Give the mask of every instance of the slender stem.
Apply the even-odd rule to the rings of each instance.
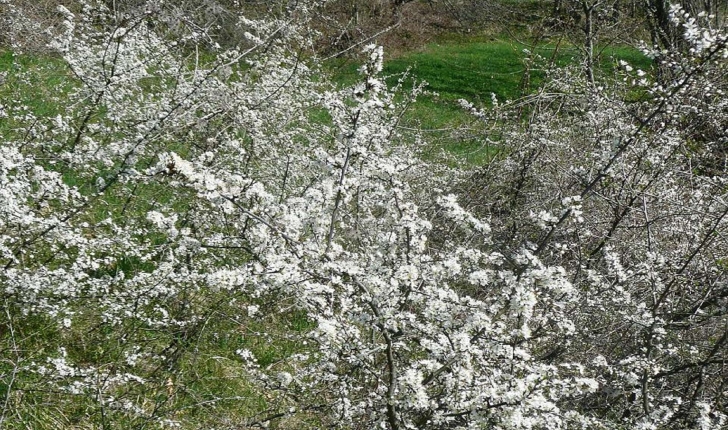
[[[20,359],[18,352],[18,347],[16,343],[15,333],[12,322],[12,317],[9,311],[9,305],[7,300],[5,300],[5,313],[8,320],[8,326],[10,334],[10,339],[13,351],[16,357],[13,365],[13,369],[9,380],[7,384],[5,398],[2,410],[0,414],[0,428],[2,428],[8,409],[12,391],[12,385],[14,384],[18,370]]]
[[[338,183],[338,187],[335,199],[334,207],[332,211],[330,223],[327,238],[326,253],[330,252],[331,244],[333,239],[336,221],[338,217],[338,213],[343,195],[342,189],[351,154],[351,148],[347,146],[347,149],[343,167],[342,167]]]

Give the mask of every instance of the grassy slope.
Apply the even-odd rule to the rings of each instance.
[[[430,93],[419,97],[405,118],[405,125],[432,130],[431,136],[436,143],[432,150],[434,154],[443,148],[469,164],[479,164],[489,157],[490,150],[477,135],[479,124],[456,103],[461,98],[478,105],[490,106],[492,94],[501,102],[516,99],[532,91],[540,85],[545,77],[545,68],[552,62],[558,67],[579,62],[580,54],[578,48],[564,44],[549,44],[530,50],[534,55],[528,54],[524,45],[505,39],[476,37],[451,36],[416,51],[388,60],[385,65],[384,74],[391,76],[390,83],[394,84],[403,73],[408,73],[411,78],[405,81],[405,88],[411,88],[413,82],[425,82]],[[601,66],[599,72],[607,76],[613,75],[618,60],[624,60],[638,68],[649,70],[652,61],[633,48],[624,46],[603,47],[599,52]],[[346,84],[356,81],[357,65],[350,63],[331,67],[340,83]],[[448,130],[471,128],[473,133],[452,135]],[[526,81],[526,65],[529,55],[533,60]]]

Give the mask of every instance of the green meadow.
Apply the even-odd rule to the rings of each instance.
[[[494,96],[499,103],[516,100],[537,90],[547,77],[549,68],[579,65],[583,56],[578,47],[564,42],[554,42],[531,46],[504,37],[449,35],[439,41],[386,60],[383,73],[392,87],[402,79],[403,91],[409,91],[416,85],[425,84],[425,90],[410,107],[403,119],[403,127],[423,129],[435,144],[427,151],[433,157],[441,156],[443,150],[469,165],[476,165],[484,162],[492,155],[494,148],[483,141],[481,133],[485,125],[477,121],[461,107],[458,101],[462,99],[481,107],[490,107]],[[598,74],[602,77],[615,77],[619,60],[625,61],[636,69],[651,70],[652,61],[635,48],[627,46],[606,46],[597,48]],[[344,85],[356,82],[359,64],[354,61],[333,60],[328,64],[337,82]]]

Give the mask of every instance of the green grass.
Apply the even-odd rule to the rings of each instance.
[[[454,136],[447,131],[465,127],[474,128],[474,136],[482,125],[473,121],[473,117],[459,106],[458,100],[463,99],[480,106],[491,106],[492,94],[501,102],[517,99],[532,92],[542,84],[546,76],[546,69],[552,61],[555,66],[577,65],[581,56],[579,48],[572,45],[551,43],[538,47],[527,53],[524,45],[509,40],[478,36],[452,35],[418,50],[386,61],[383,74],[388,77],[388,83],[393,86],[405,73],[409,76],[404,82],[404,90],[411,89],[415,83],[425,81],[430,94],[421,95],[404,118],[404,126],[431,130],[430,137],[436,142],[429,152],[435,156],[443,149],[469,164],[480,165],[494,154],[494,148],[477,138],[464,138],[460,135]],[[614,76],[618,60],[628,61],[635,69],[650,70],[652,61],[634,48],[623,46],[610,46],[597,50],[599,64],[597,75],[607,78]],[[346,85],[356,82],[358,64],[337,62],[329,64],[338,83]]]
[[[482,42],[455,44],[436,44],[428,46],[425,50],[388,61],[384,73],[393,74],[403,73],[409,69],[412,75],[427,82],[430,90],[439,94],[443,99],[452,100],[463,98],[474,101],[489,98],[491,93],[495,93],[499,99],[514,98],[519,95],[519,86],[524,72],[523,57],[516,46],[504,41],[496,41],[489,43]]]
[[[547,45],[536,48],[533,52],[543,59],[532,62],[528,88],[523,88],[524,76],[527,71],[526,62],[528,56],[523,45],[504,40],[491,41],[457,42],[429,45],[425,49],[388,61],[384,70],[385,74],[401,74],[408,70],[417,79],[426,81],[430,90],[439,94],[443,100],[456,100],[462,98],[475,102],[490,100],[490,95],[494,93],[499,100],[505,100],[518,98],[542,83],[545,76],[545,68],[552,57],[556,66],[562,66],[578,63],[580,57],[579,48],[572,46]],[[633,48],[620,46],[602,48],[600,55],[600,72],[607,75],[613,72],[617,60],[625,60],[637,68],[649,69],[652,61]]]
[[[62,95],[73,87],[73,80],[66,64],[59,58],[44,56],[16,55],[9,51],[0,51],[0,72],[7,72],[5,83],[0,88],[0,97],[4,98],[3,103],[7,105],[15,103],[29,107],[34,114],[47,117],[57,115],[65,108],[62,104]]]
[[[488,102],[494,93],[499,100],[514,99],[524,94],[522,88],[526,67],[525,62],[528,56],[525,45],[502,39],[485,39],[475,36],[472,40],[464,38],[447,38],[441,43],[430,44],[419,50],[386,61],[383,73],[392,77],[388,80],[392,85],[405,71],[418,81],[426,81],[428,90],[438,94],[441,99],[450,101],[462,98],[475,102],[479,100]],[[542,59],[531,64],[529,89],[537,87],[545,77],[544,69],[553,57],[555,65],[562,66],[578,63],[580,55],[578,47],[565,45],[550,44],[541,46],[532,51]],[[635,49],[627,46],[610,46],[596,50],[600,60],[600,70],[603,75],[612,73],[617,60],[625,60],[637,68],[648,70],[651,66],[651,60]],[[358,64],[340,62],[329,64],[337,81],[342,84],[350,84],[356,81]]]

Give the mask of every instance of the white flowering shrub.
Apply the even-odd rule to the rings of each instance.
[[[319,1],[300,1],[278,20],[239,19],[249,44],[243,49],[221,49],[193,30],[169,33],[155,19],[155,1],[121,21],[102,5],[85,3],[80,14],[59,6],[64,21],[52,46],[61,56],[65,74],[52,97],[39,94],[45,104],[26,102],[34,73],[21,67],[8,74],[0,150],[0,293],[3,304],[0,329],[2,428],[241,428],[532,429],[697,426],[719,428],[726,420],[722,412],[725,278],[721,253],[725,224],[724,180],[685,168],[693,153],[667,107],[701,82],[697,72],[667,88],[648,87],[651,101],[631,106],[598,89],[569,98],[564,118],[538,110],[530,133],[512,133],[513,152],[492,170],[503,176],[482,197],[492,210],[486,215],[467,209],[477,198],[456,196],[451,183],[457,172],[418,157],[419,135],[403,135],[398,125],[404,104],[381,79],[382,48],[368,45],[360,84],[336,89],[313,59],[301,56]],[[717,42],[689,58],[701,70],[708,70],[708,59],[726,45]]]
[[[377,75],[382,69],[382,48],[369,45],[361,84],[341,91],[326,83],[321,71],[295,53],[315,4],[303,2],[282,21],[241,20],[251,45],[245,50],[198,50],[191,48],[202,36],[194,33],[177,41],[155,26],[153,5],[119,24],[105,7],[87,3],[79,15],[59,6],[65,20],[53,45],[67,66],[67,82],[55,99],[63,105],[49,114],[12,100],[3,106],[9,119],[2,147],[2,298],[4,306],[2,341],[3,426],[182,427],[256,426],[369,428],[560,427],[587,419],[558,404],[598,387],[578,363],[539,360],[553,339],[575,331],[565,310],[579,297],[561,268],[546,266],[527,249],[503,255],[492,247],[488,223],[469,214],[446,189],[451,172],[417,158],[417,137],[402,137],[397,127],[402,107]],[[22,69],[8,78],[21,93],[31,81]],[[518,260],[518,269],[506,267],[505,258]]]
[[[564,311],[576,327],[570,342],[554,345],[554,357],[587,364],[585,375],[599,381],[599,390],[583,397],[578,408],[609,428],[723,428],[726,424],[726,371],[723,364],[728,356],[725,332],[727,293],[725,256],[728,208],[725,159],[727,104],[725,76],[728,65],[728,50],[725,29],[703,28],[678,8],[673,8],[673,21],[688,47],[685,51],[648,51],[663,72],[658,81],[624,63],[622,79],[592,85],[576,71],[558,70],[541,94],[533,98],[528,124],[507,129],[503,155],[474,176],[467,191],[471,205],[490,215],[495,243],[503,250],[525,247],[546,264],[563,266],[580,297]]]

